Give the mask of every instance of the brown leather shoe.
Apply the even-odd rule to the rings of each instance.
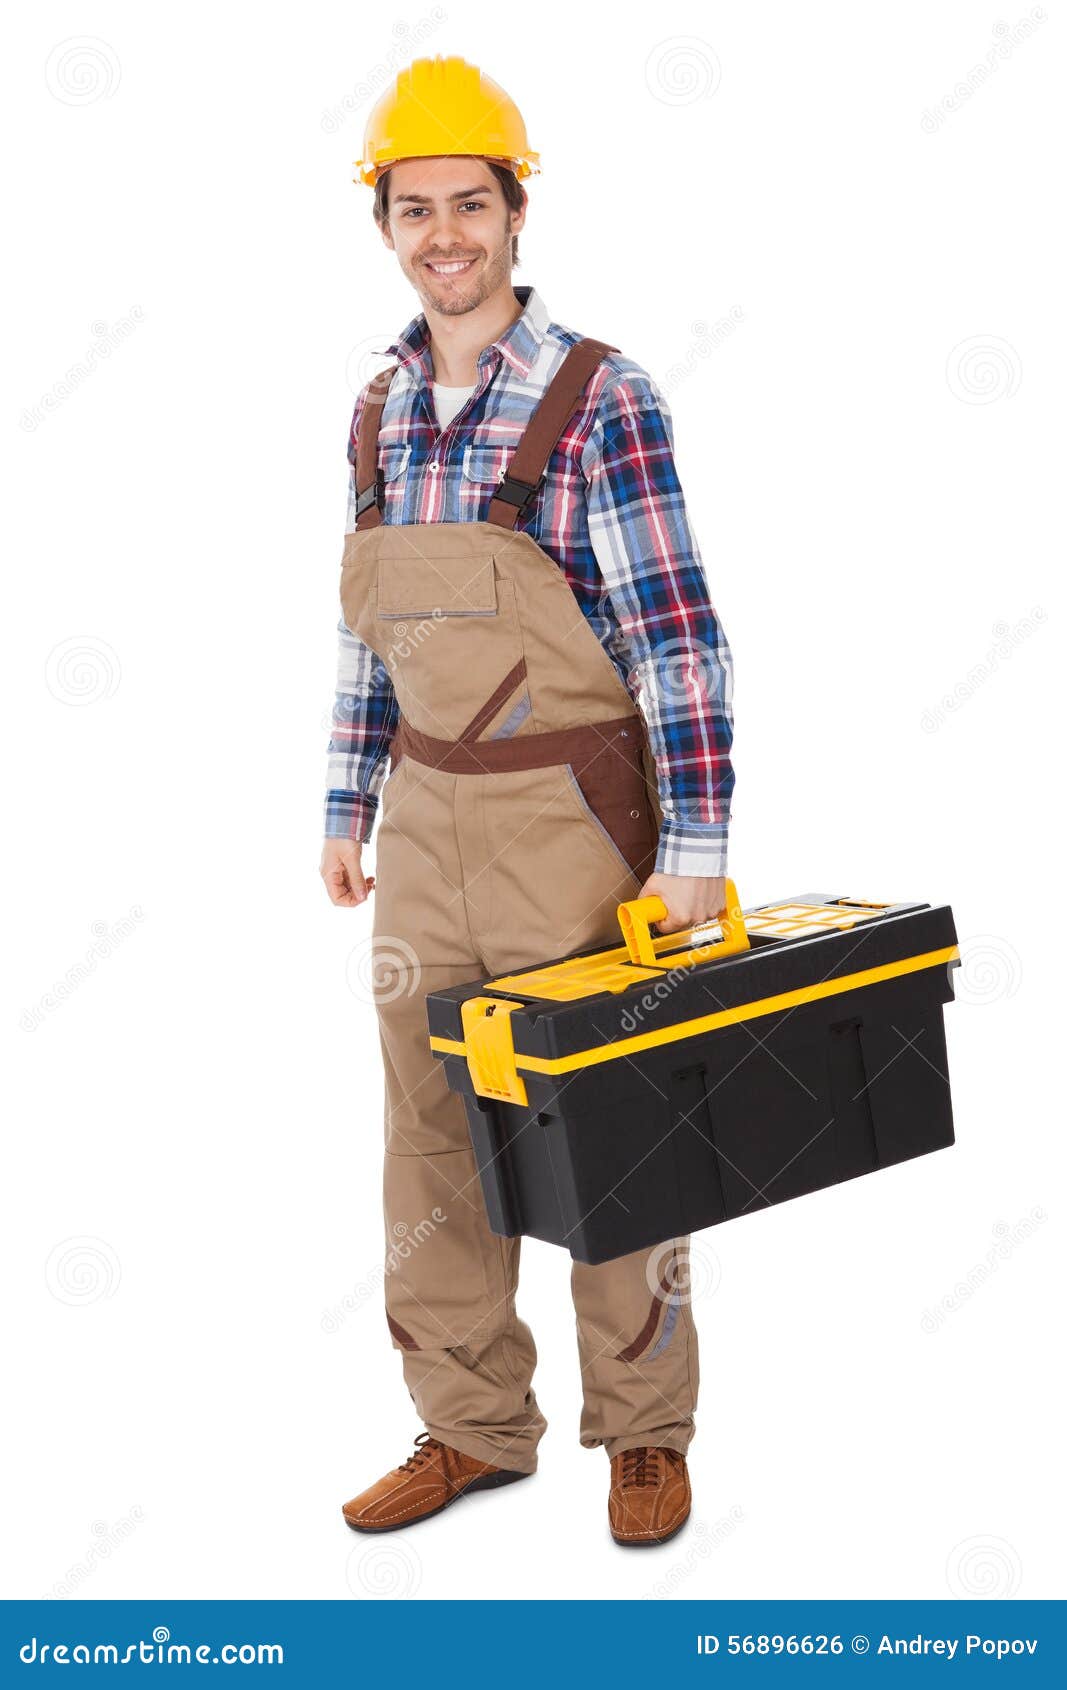
[[[495,1488],[531,1476],[478,1461],[423,1433],[416,1438],[415,1454],[372,1486],[342,1506],[346,1523],[355,1531],[370,1532],[390,1531],[411,1525],[438,1513],[469,1492]]]
[[[609,1526],[615,1542],[628,1547],[659,1545],[671,1538],[686,1524],[691,1508],[691,1492],[685,1456],[679,1452],[665,1448],[642,1446],[621,1452],[611,1460],[611,1487],[609,1497]]]

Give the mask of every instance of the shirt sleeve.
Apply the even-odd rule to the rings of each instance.
[[[387,669],[375,653],[340,620],[338,627],[339,640],[336,687],[327,757],[327,787],[325,807],[325,836],[366,843],[372,835],[380,791],[386,777],[390,743],[399,721],[399,707]],[[363,395],[356,404],[350,433],[346,533],[354,532],[356,433]]]
[[[628,687],[644,718],[655,763],[662,820],[655,871],[666,874],[717,877],[727,873],[728,824],[735,778],[730,755],[733,737],[733,668],[730,648],[709,596],[703,565],[688,520],[674,458],[673,426],[667,402],[652,379],[643,375],[618,378],[603,394],[582,453],[590,539],[619,628],[614,647],[624,665]]]

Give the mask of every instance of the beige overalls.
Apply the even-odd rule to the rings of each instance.
[[[385,1301],[389,1328],[418,1414],[431,1434],[472,1457],[530,1473],[545,1424],[531,1386],[536,1357],[533,1335],[514,1309],[521,1241],[490,1232],[462,1104],[429,1047],[424,998],[428,991],[497,975],[620,938],[615,905],[636,896],[653,867],[661,813],[643,719],[555,561],[514,524],[540,484],[547,461],[607,346],[587,338],[570,349],[528,425],[483,521],[392,525],[382,522],[377,436],[392,370],[376,381],[361,416],[356,455],[357,529],[345,539],[341,594],[345,625],[379,656],[392,681],[401,713],[377,820],[373,934],[376,1004],[385,1077]],[[687,1239],[600,1265],[573,1264],[572,1283],[583,1385],[582,1444],[614,1453],[644,1443],[685,1450],[692,1435],[698,1378],[697,1345],[687,1294]]]

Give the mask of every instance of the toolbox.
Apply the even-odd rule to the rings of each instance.
[[[649,929],[667,915],[662,899],[647,896],[617,906],[622,944],[589,950],[509,974],[432,992],[426,997],[430,1047],[445,1064],[449,1088],[463,1097],[491,1229],[504,1236],[524,1234],[561,1245],[577,1260],[596,1264],[948,1146],[954,1142],[943,1016],[960,956],[950,907],[808,893],[742,912],[730,880],[719,921],[665,936]]]

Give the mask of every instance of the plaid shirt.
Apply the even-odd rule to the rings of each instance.
[[[670,875],[725,875],[729,805],[735,779],[729,755],[733,736],[731,652],[711,602],[676,471],[670,413],[661,392],[640,365],[615,353],[604,356],[549,461],[544,485],[518,526],[558,563],[590,625],[644,717],[656,768],[662,819],[656,870]],[[538,401],[578,334],[553,322],[533,287],[515,287],[523,314],[480,354],[474,394],[446,430],[439,434],[432,399],[433,368],[425,317],[417,316],[388,350],[399,362],[382,416],[379,460],[385,476],[385,523],[484,521],[492,493]],[[329,750],[326,836],[369,840],[400,710],[384,664],[342,623],[333,729]],[[355,442],[366,388],[356,402],[349,442],[348,532],[353,530]]]

